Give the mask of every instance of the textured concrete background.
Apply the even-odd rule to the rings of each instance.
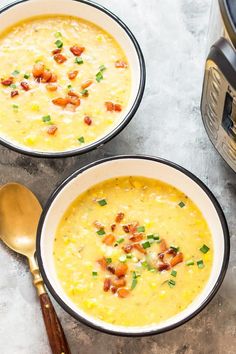
[[[96,151],[83,156],[59,160],[48,160],[25,157],[0,147],[0,184],[12,181],[17,181],[24,184],[33,190],[43,204],[58,183],[76,169],[87,163],[106,156],[129,153],[145,153],[163,157],[184,166],[199,177],[209,186],[220,202],[226,214],[231,233],[231,252],[230,267],[220,291],[208,307],[198,316],[183,326],[166,334],[140,339],[120,338],[99,333],[78,323],[57,306],[57,311],[62,321],[73,354],[171,354],[226,354],[235,354],[236,342],[236,217],[236,176],[219,156],[209,141],[202,125],[199,108],[205,51],[205,42],[209,18],[210,0],[97,0],[122,18],[136,35],[144,52],[147,66],[147,83],[145,96],[138,112],[128,127],[111,142]],[[2,354],[46,354],[50,353],[38,303],[27,266],[24,260],[0,245],[0,346]],[[1,0],[1,4],[10,1]]]

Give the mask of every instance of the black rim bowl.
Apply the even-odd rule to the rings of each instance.
[[[136,97],[130,110],[120,123],[116,126],[108,133],[104,136],[98,140],[84,147],[76,149],[66,151],[62,152],[43,152],[24,149],[24,147],[20,147],[15,145],[9,141],[1,137],[0,138],[0,144],[22,154],[36,157],[47,158],[58,158],[74,156],[83,154],[95,149],[104,144],[108,142],[121,132],[128,124],[131,120],[135,114],[141,102],[143,95],[145,87],[146,77],[146,68],[144,58],[140,47],[138,42],[133,34],[124,22],[122,21],[114,14],[109,10],[102,6],[96,3],[90,1],[82,0],[72,0],[74,1],[83,3],[87,5],[95,8],[103,12],[114,20],[126,33],[132,42],[136,51],[138,57],[140,68],[140,79],[138,92]],[[0,14],[6,11],[12,7],[31,0],[22,0],[11,3],[0,9]]]
[[[45,206],[38,225],[36,245],[36,251],[39,267],[44,281],[51,294],[64,310],[77,320],[92,328],[100,331],[106,333],[119,336],[132,337],[137,337],[148,336],[163,333],[178,327],[182,325],[194,317],[202,311],[214,297],[219,289],[222,283],[226,273],[228,265],[230,252],[230,237],[226,219],[220,205],[213,194],[205,184],[200,179],[184,168],[174,163],[167,160],[146,155],[121,155],[99,160],[77,170],[64,180],[56,189],[49,198]],[[63,188],[72,180],[86,170],[102,163],[114,160],[118,160],[121,159],[144,159],[165,164],[181,172],[187,176],[200,186],[200,187],[206,194],[214,206],[220,220],[224,237],[224,256],[221,271],[211,291],[200,306],[188,316],[182,320],[174,324],[161,329],[151,330],[148,332],[133,333],[109,330],[94,324],[76,313],[65,303],[55,291],[50,282],[45,272],[41,255],[41,234],[45,218],[54,200]]]

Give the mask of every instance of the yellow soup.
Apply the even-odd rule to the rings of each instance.
[[[187,307],[198,295],[206,284],[211,271],[213,256],[213,245],[210,231],[203,216],[195,204],[183,193],[171,186],[157,180],[140,177],[122,177],[105,181],[88,190],[78,197],[68,209],[64,215],[57,229],[54,246],[54,257],[57,274],[63,289],[75,304],[89,314],[97,318],[116,325],[133,326],[139,326],[159,323],[175,315]]]
[[[18,145],[22,145],[34,150],[45,151],[63,151],[77,148],[93,142],[104,135],[116,125],[121,118],[122,113],[127,107],[130,96],[131,74],[125,54],[113,37],[97,26],[84,20],[67,16],[49,16],[33,18],[15,25],[0,35],[0,104],[1,110],[0,135]]]

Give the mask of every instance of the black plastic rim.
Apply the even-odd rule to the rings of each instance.
[[[236,46],[236,31],[234,23],[231,15],[229,6],[228,1],[224,0],[219,0],[219,3],[220,9],[224,24],[231,40],[234,46],[235,48]]]
[[[214,297],[221,286],[227,270],[229,260],[230,248],[230,241],[229,232],[226,219],[220,205],[210,190],[200,179],[184,168],[174,163],[164,159],[145,155],[121,155],[107,158],[96,161],[74,172],[59,185],[49,198],[45,206],[38,225],[36,245],[36,252],[40,271],[47,287],[54,298],[64,310],[77,320],[92,328],[100,331],[106,333],[119,336],[132,337],[137,337],[148,336],[162,333],[177,328],[199,314]],[[74,312],[70,307],[66,305],[60,297],[55,291],[46,275],[43,264],[41,254],[41,234],[45,219],[46,216],[54,200],[64,187],[72,180],[86,170],[102,163],[121,159],[143,159],[164,164],[169,166],[181,172],[187,176],[200,186],[200,187],[206,194],[214,206],[220,220],[224,237],[224,254],[222,266],[218,279],[216,279],[215,284],[208,296],[200,306],[189,316],[175,324],[166,327],[162,329],[152,330],[148,332],[133,333],[109,330],[94,324],[83,317]]]
[[[88,145],[84,147],[72,150],[61,152],[43,152],[24,149],[24,147],[20,147],[16,146],[10,142],[0,137],[0,144],[22,154],[36,157],[47,158],[58,158],[67,157],[84,154],[108,142],[122,131],[128,124],[131,120],[135,114],[141,102],[143,95],[145,87],[146,77],[146,70],[145,61],[140,47],[135,37],[125,23],[121,21],[118,17],[109,10],[102,6],[96,3],[89,0],[71,0],[73,1],[80,2],[87,5],[95,8],[103,12],[114,20],[126,33],[129,37],[132,42],[137,54],[139,62],[140,68],[140,79],[138,92],[136,97],[130,110],[120,123],[116,126],[107,134],[103,137]],[[12,3],[0,9],[0,14],[6,11],[12,7],[17,5],[32,0],[20,0]]]

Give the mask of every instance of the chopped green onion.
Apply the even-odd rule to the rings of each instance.
[[[177,275],[177,271],[176,270],[172,270],[171,272],[171,276],[176,277]]]
[[[151,247],[151,245],[149,241],[144,242],[142,243],[142,247],[145,249]]]
[[[96,81],[99,82],[102,80],[103,80],[103,75],[101,71],[99,71],[96,75]]]
[[[62,36],[61,32],[56,32],[55,34],[55,38],[59,38],[62,37]]]
[[[12,73],[13,76],[18,76],[16,75],[20,74],[20,71],[16,70],[15,69]]]
[[[70,83],[67,87],[68,89],[72,89],[72,85]]]
[[[126,258],[128,259],[132,259],[132,254],[127,254]]]
[[[181,201],[179,204],[178,204],[180,208],[181,208],[185,207],[185,203]]]
[[[137,285],[137,278],[133,278],[132,280],[131,289],[132,291]]]
[[[145,232],[145,227],[144,226],[141,226],[137,227],[137,232],[141,232],[139,233]]]
[[[157,270],[154,268],[149,268],[148,270],[151,272],[155,272]]]
[[[84,143],[85,141],[84,137],[82,135],[79,139],[78,137],[78,141],[81,143]]]
[[[122,244],[120,243],[124,242],[124,238],[119,238],[116,242],[118,243],[116,244]]]
[[[197,265],[199,269],[201,269],[205,267],[203,260],[199,260],[198,262],[197,260]]]
[[[17,86],[15,84],[11,84],[10,86],[12,89],[16,89]]]
[[[112,263],[112,258],[106,258],[106,263],[108,264]]]
[[[83,89],[81,92],[82,96],[87,96],[88,94],[88,90],[87,89]]]
[[[59,49],[63,47],[63,42],[62,41],[58,39],[55,43],[55,45],[58,47],[56,48],[60,48]]]
[[[47,122],[51,121],[51,116],[49,115],[45,116],[43,116],[42,119],[43,122]]]
[[[30,74],[24,74],[24,78],[27,79],[29,79],[30,78]]]
[[[104,206],[108,204],[107,203],[106,199],[102,199],[97,201],[100,206]]]
[[[187,260],[185,264],[188,266],[190,266],[194,265],[194,261],[192,260],[188,260],[188,262]]]
[[[176,284],[176,283],[173,279],[169,279],[171,280],[168,280],[168,284],[170,288],[173,288]]]
[[[104,235],[105,233],[104,229],[101,229],[97,231],[97,234],[100,236]]]
[[[92,274],[92,276],[96,277],[98,274],[96,271],[93,271]]]
[[[18,109],[20,107],[18,105],[14,104],[11,106],[15,109]]]
[[[106,67],[103,65],[102,64],[99,68],[100,71],[102,72],[106,70]]]
[[[79,64],[80,65],[84,63],[82,58],[80,57],[76,57],[75,59],[75,63]]]
[[[178,247],[171,245],[170,247],[173,251],[177,253],[179,251],[179,247]]]
[[[201,252],[205,254],[210,250],[210,248],[204,244],[200,249]]]
[[[144,261],[141,263],[143,268],[147,268],[148,267],[148,263],[145,261]]]
[[[119,261],[123,263],[126,262],[126,257],[127,259],[126,255],[122,255],[119,257]]]

